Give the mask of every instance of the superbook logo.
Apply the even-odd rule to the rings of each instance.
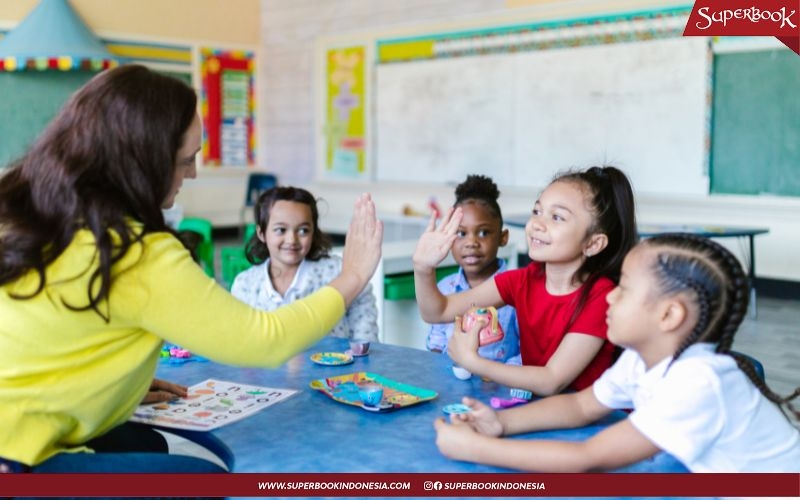
[[[800,56],[800,14],[797,0],[697,0],[688,19],[683,36],[774,36]]]
[[[713,12],[709,7],[704,7],[698,10],[698,14],[706,21],[696,23],[697,28],[703,30],[710,28],[715,23],[722,23],[722,27],[726,27],[729,21],[743,19],[755,23],[766,21],[769,22],[780,23],[780,29],[788,25],[793,28],[797,28],[797,24],[791,21],[797,12],[793,10],[787,14],[787,10],[784,6],[778,11],[774,11],[762,10],[756,7],[752,7],[745,9],[725,10]]]

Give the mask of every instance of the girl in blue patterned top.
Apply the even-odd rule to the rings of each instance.
[[[498,273],[506,270],[506,262],[497,257],[498,248],[506,245],[509,237],[508,230],[504,230],[501,210],[497,201],[500,193],[495,183],[488,177],[480,175],[469,175],[466,180],[457,186],[455,192],[456,200],[453,206],[461,206],[464,214],[451,250],[454,259],[460,266],[458,272],[439,281],[438,288],[445,295],[461,292],[478,285]],[[519,364],[519,336],[515,309],[509,305],[498,309],[498,321],[506,335],[501,341],[480,347],[478,352],[482,357],[497,361]],[[432,325],[426,343],[428,349],[435,352],[445,352],[448,342],[453,332],[453,322]]]
[[[236,276],[230,292],[240,300],[254,307],[269,311],[309,295],[328,283],[339,274],[342,264],[341,257],[329,254],[331,247],[330,239],[319,229],[317,202],[313,195],[305,189],[288,186],[279,186],[263,192],[254,205],[256,232],[247,244],[245,250],[247,258],[254,266]],[[377,341],[377,314],[376,301],[369,283],[347,310],[345,317],[331,330],[330,335],[354,340]]]

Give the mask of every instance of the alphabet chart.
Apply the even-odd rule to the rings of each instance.
[[[262,387],[217,380],[210,379],[189,387],[187,397],[161,403],[140,405],[130,420],[136,422],[165,427],[198,431],[211,430],[236,421],[284,400],[295,394],[297,390]]]

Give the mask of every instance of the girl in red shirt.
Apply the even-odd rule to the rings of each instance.
[[[526,389],[538,395],[556,394],[568,388],[579,390],[591,385],[613,361],[614,348],[606,338],[606,296],[615,286],[624,257],[637,240],[633,192],[625,174],[615,167],[607,166],[563,174],[555,178],[537,200],[525,229],[532,264],[524,268],[504,272],[470,290],[446,296],[436,287],[435,268],[447,256],[462,217],[461,208],[451,208],[438,228],[433,218],[418,243],[413,259],[417,302],[423,319],[431,323],[449,322],[463,314],[472,306],[514,306],[517,311],[523,366],[506,365],[478,356],[478,335],[453,335],[448,346],[448,353],[457,364],[473,373],[510,387]]]

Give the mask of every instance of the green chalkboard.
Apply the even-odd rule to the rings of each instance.
[[[800,196],[800,57],[788,49],[733,53],[723,53],[715,55],[712,128],[711,167],[711,192],[734,194],[768,194],[784,196]]]
[[[77,71],[24,71],[22,72],[0,72],[0,169],[23,154],[67,100],[69,96],[94,76],[97,72]],[[191,75],[187,73],[163,72],[168,75],[182,80],[191,86]]]
[[[66,101],[70,95],[96,74],[92,72],[76,71],[65,72],[59,71],[24,71],[22,72],[0,72],[0,165],[4,166],[12,160],[22,155]]]

